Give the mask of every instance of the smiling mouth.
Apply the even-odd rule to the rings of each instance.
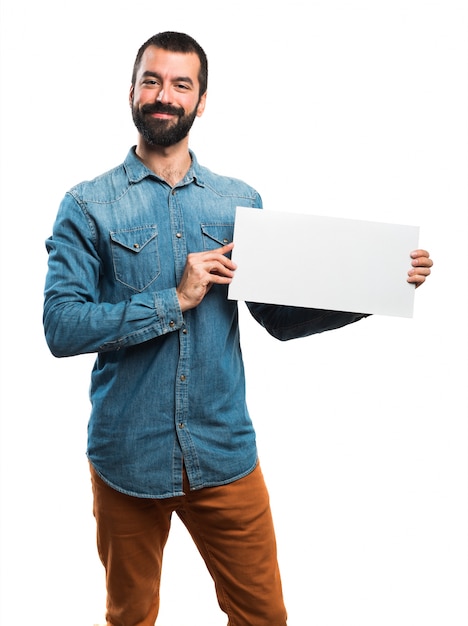
[[[149,115],[149,116],[164,119],[169,119],[175,116],[175,117],[183,115],[183,110],[174,106],[166,105],[159,103],[154,103],[141,106],[141,113]]]

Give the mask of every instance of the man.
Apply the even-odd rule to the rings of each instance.
[[[99,554],[107,574],[107,626],[153,626],[158,614],[162,557],[173,511],[177,513],[191,534],[215,582],[218,601],[231,626],[285,626],[286,619],[268,496],[257,457],[254,430],[245,404],[244,373],[239,343],[237,303],[227,300],[227,288],[237,268],[230,258],[236,205],[261,208],[261,198],[255,190],[240,180],[219,176],[199,165],[188,143],[189,129],[205,109],[208,67],[205,53],[195,40],[185,34],[168,32],[151,37],[140,49],[135,61],[129,101],[139,137],[122,165],[92,181],[79,184],[64,196],[52,234],[48,240],[49,266],[45,289],[44,328],[50,350],[57,357],[94,352],[98,354],[92,374],[88,451],[93,488]],[[252,316],[274,336],[283,340],[338,328],[366,315],[248,303]],[[432,263],[426,250],[414,251],[408,281],[419,286],[429,274]]]

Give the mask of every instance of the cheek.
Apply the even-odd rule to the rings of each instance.
[[[133,92],[133,96],[130,101],[132,106],[139,106],[155,99],[154,93],[143,90],[136,90]]]

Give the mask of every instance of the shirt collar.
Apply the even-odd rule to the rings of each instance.
[[[159,178],[148,168],[140,161],[136,154],[136,146],[133,146],[129,151],[123,165],[130,183],[137,183],[148,177],[154,177]],[[205,185],[202,174],[202,169],[199,164],[194,153],[190,149],[189,151],[192,162],[190,167],[185,176],[178,184],[177,186],[182,186],[193,182],[202,187],[206,186]]]

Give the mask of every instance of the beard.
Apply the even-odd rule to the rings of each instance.
[[[132,105],[132,115],[134,123],[137,129],[149,145],[168,147],[176,144],[187,136],[192,126],[197,115],[197,110],[198,104],[192,112],[185,114],[184,109],[156,102],[157,103],[143,105],[140,109]],[[176,122],[172,119],[156,119],[150,116],[153,113],[167,113],[177,116]]]

